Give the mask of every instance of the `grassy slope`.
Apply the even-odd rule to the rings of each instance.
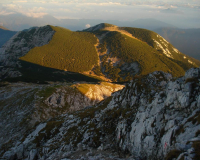
[[[97,39],[92,33],[84,32],[73,32],[69,30],[59,27],[55,27],[51,26],[53,30],[57,31],[56,32],[53,37],[49,44],[45,45],[41,47],[36,47],[29,51],[25,56],[20,58],[22,60],[43,66],[57,69],[70,71],[77,72],[81,72],[90,70],[98,61],[98,56],[95,49],[94,45],[97,43]]]
[[[161,35],[171,43],[182,52],[186,54],[196,58],[200,60],[199,52],[200,50],[200,28],[198,29],[186,29],[168,28],[161,28],[154,31]]]
[[[149,73],[155,71],[161,70],[165,72],[171,72],[175,76],[180,76],[184,74],[184,70],[178,65],[167,58],[161,54],[155,49],[150,46],[146,43],[137,40],[121,34],[118,32],[111,32],[107,35],[105,40],[111,50],[111,56],[116,56],[124,61],[129,63],[137,61],[140,65],[141,69],[141,74],[144,75]]]
[[[137,62],[140,64],[141,73],[140,74],[144,75],[154,71],[162,70],[162,71],[171,73],[177,77],[183,75],[186,70],[192,67],[197,67],[197,65],[192,65],[187,60],[182,57],[186,56],[180,53],[176,53],[173,46],[169,42],[167,45],[174,59],[168,58],[158,49],[156,44],[154,40],[158,41],[162,46],[164,48],[166,48],[166,44],[164,44],[164,40],[154,32],[148,30],[135,28],[123,27],[122,29],[130,33],[135,37],[141,41],[136,40],[118,32],[110,32],[104,37],[103,42],[104,50],[106,50],[106,47],[110,49],[110,57],[117,57],[124,61],[128,63]],[[41,47],[35,47],[28,53],[23,57],[19,58],[22,60],[43,66],[57,69],[70,71],[77,72],[82,72],[91,70],[95,65],[98,66],[98,56],[94,46],[97,42],[97,38],[93,34],[100,35],[107,32],[103,28],[113,26],[108,24],[100,24],[103,25],[100,29],[92,33],[88,32],[73,32],[69,30],[59,27],[55,27],[51,26],[52,29],[56,31],[52,39],[48,44]],[[114,81],[120,81],[120,74],[121,73],[119,68],[112,68],[108,70],[109,77]],[[199,62],[195,61],[196,64]]]
[[[135,37],[143,41],[148,43],[148,44],[154,48],[156,48],[156,44],[153,40],[153,39],[157,41],[161,44],[164,49],[166,49],[166,47],[163,43],[162,37],[157,36],[157,33],[144,29],[135,28],[123,27],[122,29],[126,30],[127,31],[133,35]],[[200,61],[196,60],[195,59],[181,53],[182,52],[177,53],[174,49],[174,47],[169,43],[164,43],[168,45],[167,46],[172,55],[174,60],[173,61],[180,65],[184,70],[187,70],[192,67],[196,67],[200,66]],[[187,61],[189,60],[195,62],[195,64],[192,64]],[[186,57],[187,57],[187,59],[183,58]]]

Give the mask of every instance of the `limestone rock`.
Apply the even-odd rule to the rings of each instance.
[[[16,143],[6,142],[2,140],[3,146],[7,146],[6,150],[1,153],[3,158],[7,159],[24,156],[34,157],[35,149],[37,149],[37,155],[38,159],[46,159],[50,160],[57,159],[115,159],[164,159],[172,155],[176,155],[175,160],[179,160],[183,158],[188,159],[193,159],[200,156],[198,152],[200,137],[200,123],[199,119],[200,109],[200,95],[199,84],[200,76],[199,74],[200,68],[188,70],[185,76],[173,80],[169,74],[161,72],[156,72],[138,79],[133,80],[122,89],[114,93],[109,97],[93,106],[85,107],[87,108],[69,113],[62,113],[51,118],[49,115],[55,108],[58,113],[59,107],[67,103],[78,105],[81,97],[77,97],[72,93],[71,97],[66,98],[63,93],[69,93],[65,88],[57,90],[43,101],[50,106],[49,111],[45,111],[42,115],[47,117],[34,127],[32,127],[31,132],[22,139],[13,141]],[[13,97],[14,93],[11,95],[4,91],[0,97],[2,100],[9,97]],[[2,119],[1,126],[7,125],[8,121]],[[23,151],[24,154],[17,154],[17,151]],[[72,103],[73,97],[76,103]],[[2,113],[10,113],[5,111]],[[28,93],[23,90],[25,94]],[[91,154],[91,148],[93,151]],[[105,155],[110,154],[111,156]]]
[[[0,79],[10,77],[17,77],[21,75],[21,73],[15,68],[20,67],[20,63],[19,63],[18,59],[28,53],[32,48],[42,46],[48,43],[54,35],[55,31],[52,30],[50,26],[45,26],[43,27],[37,27],[34,29],[32,28],[26,31],[23,31],[19,32],[12,37],[9,41],[0,48]]]

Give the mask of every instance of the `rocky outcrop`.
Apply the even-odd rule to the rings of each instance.
[[[44,46],[42,45],[48,44],[48,43],[52,38],[54,34],[55,33],[50,26],[45,26],[43,27],[39,27],[33,28],[19,32],[12,37],[6,44],[5,43],[1,49],[0,47],[0,79],[8,77],[17,77],[21,75],[19,71],[16,70],[16,67],[20,67],[20,62],[19,64],[18,59],[28,53],[32,48],[37,47]]]
[[[200,140],[199,134],[200,124],[199,117],[200,119],[200,109],[198,103],[200,87],[199,84],[199,77],[200,69],[192,69],[187,71],[185,76],[177,79],[173,81],[169,81],[164,88],[161,84],[156,87],[152,89],[148,84],[146,89],[141,92],[134,98],[136,102],[134,105],[139,106],[136,113],[133,121],[130,126],[127,125],[127,120],[123,118],[117,126],[117,135],[123,137],[118,140],[119,146],[123,151],[127,150],[133,154],[137,157],[145,158],[150,159],[162,159],[164,156],[167,159],[175,158],[179,159],[183,158],[187,159],[191,159],[199,156],[198,150],[195,146],[196,142],[200,146],[199,140]],[[146,96],[144,91],[149,88],[151,88],[151,93],[155,93],[151,95],[150,94],[151,100],[148,97],[148,93]],[[136,86],[138,83],[132,82],[129,87]],[[154,76],[159,76],[159,78],[166,78],[158,74],[154,74]],[[127,131],[127,127],[131,127],[128,133]],[[148,81],[153,74],[152,73],[148,79],[147,77]],[[127,103],[128,94],[125,101]]]
[[[113,92],[123,88],[125,85],[120,85],[102,82],[101,84],[55,84],[43,85],[23,83],[15,83],[11,84],[7,83],[0,83],[1,90],[0,91],[0,145],[0,155],[6,151],[12,146],[17,145],[17,152],[21,152],[16,155],[18,158],[25,154],[21,153],[26,147],[23,145],[18,146],[19,142],[24,140],[27,142],[34,140],[34,139],[42,129],[46,127],[46,120],[54,118],[66,113],[79,110],[96,104],[100,101],[111,95]],[[84,94],[77,88],[81,86],[87,86],[88,91]],[[37,149],[33,149],[30,153],[30,157],[37,156]],[[6,152],[4,157],[15,157],[15,154],[13,156],[10,152]],[[93,95],[88,94],[93,89]],[[38,126],[34,129],[36,124],[42,124]],[[30,133],[29,137],[25,137]]]
[[[71,112],[72,111],[76,111],[85,108],[85,107],[94,105],[108,97],[111,96],[112,93],[117,91],[123,89],[124,85],[121,85],[104,82],[99,83],[101,84],[77,84],[73,85],[70,87],[62,87],[57,89],[56,92],[55,92],[44,101],[48,106],[51,106],[55,108],[58,107],[64,108],[62,107],[68,106],[68,110]],[[82,89],[82,87],[84,89],[84,93]]]
[[[2,153],[2,157],[5,159],[15,156],[19,158],[33,159],[35,156],[38,159],[97,159],[100,151],[103,155],[99,158],[109,159],[116,158],[116,155],[122,159],[174,159],[178,160],[183,159],[199,159],[200,137],[200,68],[194,68],[187,71],[184,77],[175,79],[169,74],[161,72],[154,72],[146,76],[136,78],[126,85],[124,89],[114,93],[110,97],[99,103],[95,106],[86,108],[80,111],[61,115],[56,118],[47,120],[37,125],[34,130],[22,140]],[[105,158],[106,153],[110,153],[111,157],[108,156]]]

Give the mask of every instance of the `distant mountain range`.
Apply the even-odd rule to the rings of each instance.
[[[0,26],[0,47],[6,42],[15,34],[18,33],[14,31],[10,31],[6,28],[2,26]]]
[[[2,26],[0,26],[0,29],[7,30],[8,30],[8,29]]]
[[[183,75],[187,69],[200,66],[200,61],[185,55],[180,52],[162,37],[156,33],[145,29],[132,28],[128,27],[118,27],[111,24],[103,23],[80,32],[74,32],[64,28],[51,26],[38,27],[19,32],[14,36],[0,50],[1,79],[12,77],[22,80],[32,77],[31,79],[44,78],[48,67],[52,72],[58,74],[58,71],[62,71],[61,75],[72,72],[91,77],[95,79],[116,82],[130,81],[136,75],[145,75],[152,72],[161,70],[170,73],[174,76],[178,77]],[[54,80],[56,78],[49,78],[43,81]],[[49,74],[54,77],[60,77],[57,75]],[[34,73],[30,74],[33,70],[38,70]],[[64,75],[64,79],[69,80]]]
[[[1,25],[9,29],[10,30],[19,31],[30,28],[34,26],[39,26],[48,25],[50,22],[53,25],[59,24],[57,23],[60,21],[52,16],[49,16],[47,15],[42,18],[34,18],[25,16],[21,14],[12,14],[10,15],[2,16],[1,14],[0,19],[0,25]]]
[[[27,17],[21,14],[11,14],[13,15],[1,16],[0,17],[0,25],[3,25],[4,29],[7,28],[10,30],[15,31],[19,31],[30,28],[36,26],[42,26],[51,24],[51,25],[64,27],[74,31],[86,29],[88,27],[96,25],[103,22],[104,23],[109,23],[122,27],[126,26],[127,27],[131,27],[142,28],[152,30],[159,34],[163,37],[183,53],[187,55],[195,58],[200,60],[199,52],[200,48],[200,29],[182,29],[176,27],[176,26],[154,19],[140,19],[133,21],[128,21],[106,20],[108,21],[97,19],[57,19],[54,17],[50,15],[46,15],[42,18],[35,18]],[[12,34],[8,32],[1,33],[3,32],[1,30],[0,42],[0,46],[6,42],[14,33]]]
[[[154,31],[162,36],[168,41],[171,43],[179,50],[183,53],[200,60],[200,28],[198,29],[187,29],[169,28],[161,28],[159,29],[154,30]]]
[[[111,20],[91,19],[57,19],[54,17],[50,15],[46,15],[42,18],[34,18],[25,16],[21,14],[13,14],[5,16],[0,16],[0,25],[2,25],[11,30],[21,31],[22,30],[33,27],[34,26],[42,26],[50,24],[52,25],[59,26],[70,29],[70,30],[74,31],[86,29],[86,25],[89,26],[93,26],[103,22],[104,23],[111,23],[118,26],[122,27],[126,26],[127,27],[132,27],[143,28],[147,29],[152,30],[163,27],[176,27],[174,26],[166,23],[155,19],[141,19],[133,21],[125,21]]]
[[[131,24],[125,26],[127,26],[131,27],[142,28],[152,30],[154,30],[160,28],[166,27],[167,28],[178,28],[175,26],[161,21],[151,18],[147,19],[139,19],[132,22]]]

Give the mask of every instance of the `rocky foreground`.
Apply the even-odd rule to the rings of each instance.
[[[135,160],[150,159],[184,160],[200,159],[200,68],[192,68],[186,72],[185,76],[175,79],[169,74],[162,72],[155,72],[145,76],[136,78],[125,86],[122,90],[115,92],[109,97],[93,106],[87,107],[78,111],[68,111],[53,107],[54,105],[46,110],[40,104],[32,113],[30,109],[26,113],[26,119],[18,125],[12,125],[17,117],[24,114],[20,109],[21,101],[16,110],[12,107],[5,112],[8,105],[1,105],[0,114],[4,113],[4,120],[1,124],[1,133],[4,129],[4,135],[1,135],[0,155],[2,159],[50,160],[86,159],[103,159],[107,160],[116,159],[137,159]],[[51,94],[41,100],[48,106],[51,102]],[[31,115],[37,116],[37,121],[34,122],[29,119],[34,119]],[[38,86],[29,90],[29,94],[34,90],[42,86]],[[11,138],[5,139],[6,134],[12,134]],[[17,99],[12,103],[16,108]],[[14,116],[9,113],[12,108]],[[9,130],[5,129],[10,126],[14,127]],[[10,95],[10,101],[15,94]],[[2,100],[6,97],[1,97],[1,102],[6,102]],[[50,113],[55,113],[54,117]]]

